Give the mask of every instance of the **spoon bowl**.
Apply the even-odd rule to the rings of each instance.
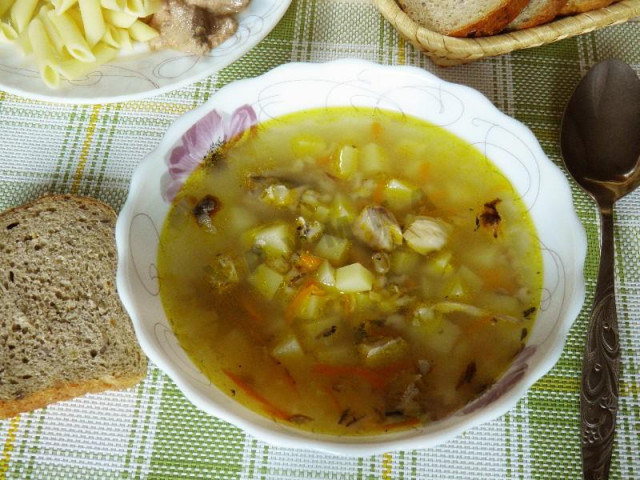
[[[621,61],[610,59],[595,65],[577,86],[569,102],[563,120],[561,138],[561,147],[565,165],[575,180],[599,203],[607,201],[612,203],[637,187],[640,182],[640,81],[633,69]]]
[[[561,127],[561,148],[565,166],[579,185],[596,201],[600,212],[601,228],[600,262],[593,306],[587,336],[583,366],[580,401],[583,473],[585,480],[606,480],[609,476],[618,402],[619,347],[615,299],[613,206],[616,201],[640,185],[640,80],[632,68],[621,61],[610,59],[596,64],[579,83],[567,106]]]

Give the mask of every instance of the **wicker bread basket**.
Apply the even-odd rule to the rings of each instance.
[[[431,58],[437,65],[448,66],[467,63],[487,57],[499,55],[521,49],[535,47],[596,30],[606,26],[622,23],[632,18],[640,15],[640,0],[623,0],[608,7],[568,17],[559,18],[547,24],[518,31],[477,38],[458,38],[443,35],[420,26],[401,10],[395,0],[373,0],[382,14],[398,31],[401,35]]]

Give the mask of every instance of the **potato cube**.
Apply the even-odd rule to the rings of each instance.
[[[336,288],[342,292],[348,293],[370,291],[372,288],[374,275],[367,269],[359,263],[355,263],[336,269]]]
[[[384,171],[387,167],[389,160],[388,155],[385,149],[376,143],[368,143],[361,148],[360,153],[360,164],[363,172],[369,174]]]
[[[326,259],[334,265],[340,265],[346,259],[350,246],[350,242],[346,239],[338,237],[328,234],[324,234],[315,246],[313,253],[315,255]]]
[[[305,298],[296,315],[299,318],[307,320],[314,320],[322,317],[322,313],[326,302],[326,297],[322,295],[315,295],[311,294]]]
[[[271,355],[277,360],[286,363],[293,360],[298,360],[304,357],[304,353],[300,344],[295,335],[289,334],[280,340],[271,351]]]
[[[270,268],[266,264],[261,264],[256,269],[249,277],[249,283],[264,297],[268,300],[271,300],[282,284],[284,279],[283,275]]]
[[[421,256],[411,250],[394,250],[390,255],[390,271],[394,274],[403,274],[410,273],[421,260]]]
[[[357,211],[352,201],[345,194],[337,194],[335,197],[331,205],[330,215],[335,224],[339,226],[345,224],[350,224],[356,218]]]
[[[451,264],[452,253],[448,251],[439,254],[429,259],[426,268],[426,272],[432,275],[437,276],[447,276],[453,272],[453,267]]]
[[[335,268],[330,264],[328,260],[324,260],[316,272],[316,277],[319,282],[326,286],[331,287],[335,287]]]
[[[266,256],[273,257],[278,257],[282,256],[287,257],[291,254],[294,244],[294,235],[291,227],[283,223],[279,223],[272,225],[262,227],[253,232],[253,245],[264,252]]]
[[[387,182],[382,192],[383,200],[388,207],[395,211],[408,210],[413,204],[418,202],[421,198],[422,191],[417,187],[405,181],[393,178]]]
[[[352,174],[356,172],[358,167],[358,159],[359,151],[355,146],[349,145],[343,145],[335,156],[333,167],[333,172],[338,178],[345,179],[349,178]]]
[[[416,308],[413,313],[411,324],[414,328],[418,329],[421,334],[428,335],[436,334],[442,327],[444,319],[442,314],[436,311],[431,307],[425,305],[421,305]]]
[[[429,349],[436,353],[443,354],[451,353],[461,333],[461,328],[444,317],[437,332],[433,334],[421,336],[421,342]]]
[[[298,322],[297,326],[300,333],[300,338],[303,344],[309,349],[314,350],[321,345],[327,346],[339,343],[344,337],[343,326],[339,318],[317,318],[319,319],[302,321]]]

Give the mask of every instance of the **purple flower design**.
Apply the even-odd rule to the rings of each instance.
[[[232,142],[240,137],[243,132],[255,126],[257,122],[257,115],[251,106],[243,105],[234,111],[228,119],[224,118],[215,109],[208,113],[192,126],[181,138],[181,144],[173,149],[168,160],[168,182],[163,197],[168,203],[172,201],[188,177],[199,164],[205,159],[208,154],[228,142]]]

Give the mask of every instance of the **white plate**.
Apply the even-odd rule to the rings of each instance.
[[[51,89],[44,84],[32,59],[23,55],[15,45],[0,46],[0,90],[34,99],[55,102],[88,104],[118,102],[139,99],[164,93],[200,80],[231,64],[260,42],[276,25],[289,7],[291,0],[252,0],[248,8],[237,16],[239,27],[235,35],[203,57],[171,50],[134,52],[102,66],[82,79],[75,81],[62,80],[60,89]]]

